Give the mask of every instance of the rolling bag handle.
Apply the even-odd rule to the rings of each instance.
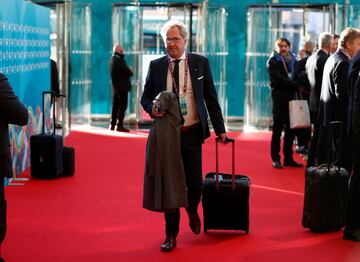
[[[235,140],[230,138],[226,138],[225,141],[225,143],[227,143],[231,142],[232,144],[232,188],[234,191],[235,187]],[[222,141],[221,140],[220,138],[217,138],[215,139],[216,143],[216,189],[219,190],[219,169],[218,152],[218,143]]]
[[[43,114],[42,119],[43,123],[42,128],[42,133],[45,134],[45,95],[47,94],[51,94],[51,103],[53,106],[52,115],[53,113],[53,135],[55,135],[55,97],[66,97],[63,95],[58,95],[53,91],[43,91],[42,96],[42,110]]]
[[[342,140],[343,130],[342,125],[343,127],[343,122],[339,121],[332,121],[331,123],[330,121],[329,136],[329,148],[328,167],[328,172],[330,172],[331,164],[332,161],[336,162],[337,160],[336,144],[334,140],[335,140],[337,135],[338,136],[340,137],[340,140]],[[338,165],[338,172],[340,169],[340,164],[336,164]],[[334,127],[338,126],[339,128],[337,129]],[[336,135],[335,132],[338,131],[338,132]]]
[[[47,94],[51,94],[51,104],[54,105],[55,97],[55,92],[51,91],[43,91],[42,96],[42,129],[42,134],[45,134],[45,95]],[[53,121],[55,121],[55,106],[53,106]],[[53,124],[53,134],[55,134],[55,124]]]

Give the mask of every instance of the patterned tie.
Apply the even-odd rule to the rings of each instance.
[[[174,64],[174,68],[173,75],[175,81],[176,87],[173,82],[173,91],[177,96],[178,98],[179,96],[179,91],[180,93],[179,86],[179,65],[180,59],[176,60],[173,60]]]
[[[179,94],[180,90],[179,83],[179,65],[180,59],[177,60],[173,60],[174,64],[174,68],[173,75],[175,81],[176,87],[173,82],[173,91],[176,95],[179,100]],[[181,125],[185,124],[184,123],[184,119],[181,113],[180,104],[179,102],[179,110],[181,121]]]

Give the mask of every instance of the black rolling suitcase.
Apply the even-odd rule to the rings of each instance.
[[[334,125],[341,125],[341,122],[332,122],[330,127],[329,144],[329,159],[328,164],[322,165],[318,167],[310,167],[306,169],[305,178],[305,183],[304,204],[302,222],[303,227],[308,228],[314,232],[323,232],[339,230],[344,226],[345,220],[346,207],[348,190],[349,174],[344,168],[331,164],[331,159],[334,151],[332,145],[331,145],[334,139]]]
[[[204,232],[210,229],[235,230],[241,230],[249,232],[249,203],[250,181],[249,177],[242,175],[235,175],[235,140],[231,139],[226,139],[232,143],[232,174],[219,173],[218,156],[218,140],[216,140],[216,172],[213,172],[206,174],[203,184],[203,193],[202,202],[204,222]]]
[[[55,94],[52,92],[45,91],[47,92],[43,92],[43,113],[42,134],[34,135],[30,137],[30,162],[31,166],[30,168],[31,176],[37,178],[50,179],[62,176],[63,172],[63,137],[55,134],[55,106],[53,106],[53,130],[51,134],[45,134],[45,103],[46,95],[51,94],[51,104],[54,105],[55,101]]]

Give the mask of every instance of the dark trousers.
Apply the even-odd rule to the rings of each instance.
[[[360,228],[360,143],[354,141],[353,146],[353,172],[350,179],[348,199],[348,204],[347,209],[348,207],[346,222],[346,227],[351,230],[356,228]]]
[[[5,237],[6,231],[6,207],[7,207],[5,198],[4,189],[4,180],[2,177],[0,180],[0,244],[2,243]]]
[[[189,130],[181,133],[181,151],[185,173],[186,179],[187,190],[188,204],[189,204],[188,209],[193,212],[197,212],[198,206],[200,202],[202,189],[202,130],[200,124],[199,127],[194,129]],[[166,225],[166,235],[176,237],[179,232],[180,212],[179,208],[170,212],[165,212],[164,214]]]
[[[288,116],[287,119],[274,117],[273,120],[273,126],[271,144],[271,156],[273,161],[280,161],[280,153],[281,135],[284,128],[285,133],[284,138],[284,144],[283,148],[284,156],[284,161],[291,161],[293,158],[293,152],[292,148],[294,137],[293,129],[292,131],[290,128],[289,120]]]
[[[114,94],[113,97],[112,109],[111,122],[111,127],[115,127],[117,122],[118,127],[122,127],[126,109],[127,109],[128,99],[128,92],[124,92],[122,93]]]
[[[310,147],[309,146],[309,144],[311,137],[311,127],[307,128],[301,128],[294,130],[294,132],[297,138],[297,144],[298,146],[302,146],[306,148]]]

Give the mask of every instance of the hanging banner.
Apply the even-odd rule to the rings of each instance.
[[[21,0],[1,0],[0,17],[0,72],[6,75],[15,93],[26,106],[29,111],[29,121],[27,127],[20,127],[11,125],[9,135],[12,147],[13,165],[14,175],[18,175],[22,171],[29,166],[29,139],[31,135],[38,133],[41,127],[42,92],[45,90],[50,90],[50,9]]]

